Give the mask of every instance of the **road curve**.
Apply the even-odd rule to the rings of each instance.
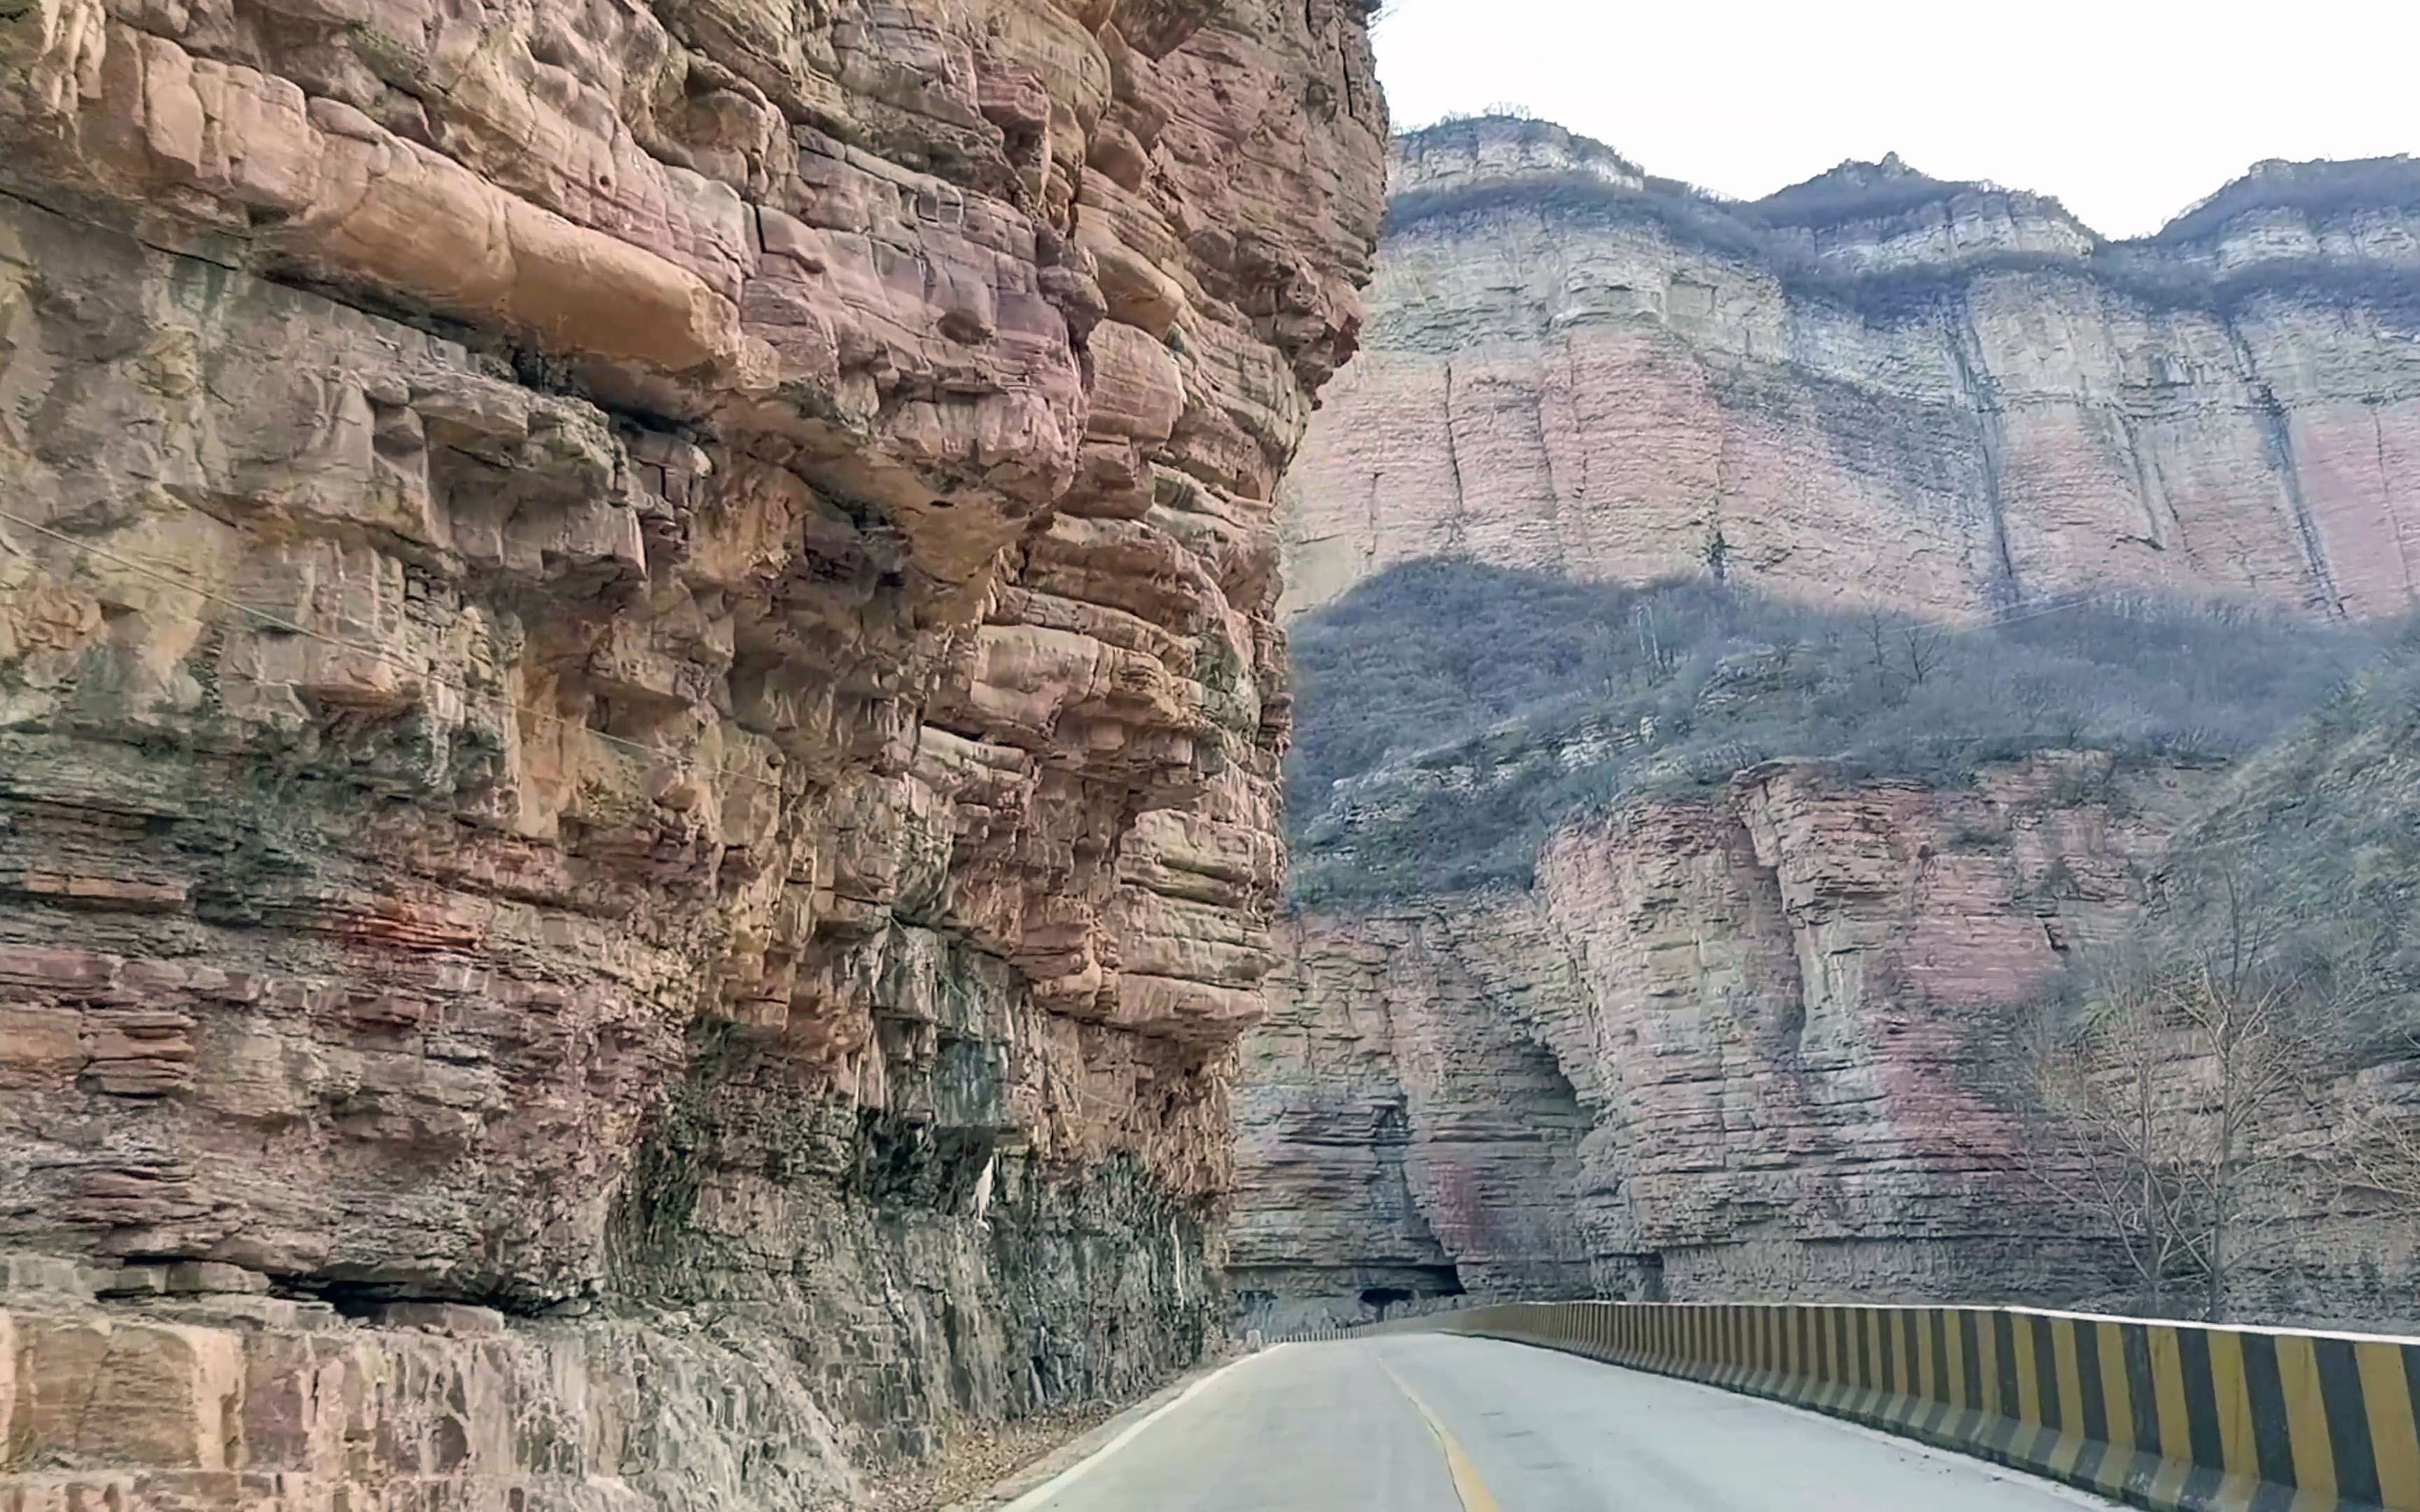
[[[2111,1504],[1989,1465],[1772,1403],[1517,1344],[1436,1335],[1406,1335],[1362,1341],[1281,1346],[1233,1365],[1066,1475],[1012,1504],[1012,1512],[2067,1512]]]

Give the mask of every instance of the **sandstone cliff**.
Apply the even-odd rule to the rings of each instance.
[[[2110,244],[2041,196],[1929,179],[1896,161],[1850,166],[1753,205],[1718,202],[1544,123],[1492,119],[1437,127],[1397,143],[1388,235],[1371,294],[1367,356],[1340,382],[1288,487],[1289,602],[1314,607],[1392,563],[1442,554],[1632,582],[1715,564],[1734,579],[1783,594],[1959,616],[2110,584],[2253,598],[2360,617],[2392,617],[2414,604],[2420,552],[2420,164],[2266,164],[2149,240]]]
[[[1590,1124],[1548,1042],[1526,1026],[1574,1001],[1559,949],[1528,909],[1459,908],[1337,918],[1311,914],[1280,929],[1280,964],[1268,980],[1269,1017],[1250,1032],[1235,1105],[1239,1186],[1228,1224],[1229,1281],[1242,1323],[1273,1331],[1450,1298],[1551,1298],[1592,1294],[1598,1284],[1584,1229],[1598,1211],[1582,1197],[1579,1144]]]
[[[1816,764],[1757,767],[1709,798],[1652,801],[1556,833],[1530,890],[1500,888],[1306,913],[1284,936],[1294,963],[1273,979],[1271,1021],[1250,1036],[1239,1118],[1277,1102],[1299,1120],[1330,1111],[1298,1090],[1306,1065],[1380,1063],[1405,1083],[1428,1066],[1424,1098],[1393,1097],[1407,1122],[1405,1165],[1448,1170],[1411,1189],[1409,1211],[1426,1219],[1449,1189],[1474,1195],[1462,1232],[1534,1223],[1533,1209],[1553,1209],[1567,1273],[1512,1288],[1457,1270],[1463,1245],[1430,1262],[1435,1291],[1668,1297],[1991,1298],[2071,1304],[2114,1286],[2106,1257],[2050,1214],[2009,1166],[2013,1123],[1978,1085],[1991,1043],[1976,1032],[2039,985],[2080,942],[2124,927],[2140,901],[2142,876],[2213,774],[2121,772],[2081,753],[1995,768],[1965,789],[1846,780]],[[1288,1271],[1238,1301],[1277,1316],[1360,1311],[1363,1257],[1388,1256],[1401,1218],[1382,1182],[1369,1181],[1361,1220],[1342,1233],[1235,1224],[1233,1255],[1238,1291],[1254,1290],[1252,1268]],[[1244,1201],[1290,1211],[1315,1181],[1366,1180],[1265,1114],[1243,1134]],[[1461,1102],[1487,1109],[1536,1143],[1532,1165],[1576,1165],[1575,1174],[1494,1173],[1433,1111]],[[1526,1085],[1481,1071],[1500,1062],[1533,1066]]]
[[[2358,832],[2399,771],[2380,731],[2335,744],[2308,729],[2259,748],[2376,650],[2362,625],[2408,612],[2420,554],[2420,168],[2408,162],[2261,166],[2144,242],[2108,243],[2041,195],[1930,179],[1897,160],[1851,165],[1749,206],[1714,200],[1550,125],[1495,118],[1399,139],[1364,357],[1335,387],[1286,490],[1288,588],[1301,682],[1292,782],[1295,915],[1236,1101],[1241,1186],[1231,1257],[1241,1317],[1275,1324],[1477,1295],[1783,1296],[2135,1305],[2122,1259],[2050,1186],[2012,1077],[2027,1016],[2106,948],[2186,925],[2198,904],[2181,861],[2257,832],[2295,882],[2307,981],[2366,972],[2335,995],[2337,1057],[2310,1105],[2262,1136],[2270,1211],[2295,1237],[2246,1270],[2239,1305],[2274,1317],[2408,1326],[2413,1267],[2409,1196],[2347,1182],[2346,1129],[2375,1124],[2381,1148],[2409,1149],[2409,857]],[[2252,618],[2142,607],[2145,596],[2269,606]]]
[[[1321,386],[1354,350],[1386,138],[1358,0],[968,0],[447,6],[39,0],[0,11],[0,1500],[12,1505],[710,1506],[853,1504],[868,1464],[931,1447],[953,1424],[1124,1391],[1194,1356],[1214,1323],[1206,1206],[1226,1185],[1226,1069],[1268,966],[1284,687],[1272,497]]]
[[[1582,1295],[1673,1299],[1971,1300],[2125,1311],[2141,1306],[2138,1284],[2105,1233],[2052,1188],[2074,1178],[2047,1155],[2009,1091],[2026,1010],[2071,963],[2136,934],[2174,854],[2251,827],[2282,866],[2288,848],[2329,846],[2344,859],[2294,871],[2338,969],[2381,976],[2314,1091],[2260,1135],[2271,1243],[2248,1254],[2228,1301],[2235,1315],[2402,1330],[2420,1272],[2412,1245],[2411,876],[2404,832],[2354,820],[2397,780],[2390,714],[2320,757],[2309,732],[2240,779],[2216,768],[2115,765],[2100,753],[2064,753],[1994,768],[1962,788],[1847,779],[1817,764],[1776,764],[1747,771],[1709,799],[1641,803],[1559,831],[1541,858],[1537,885],[1306,912],[1281,933],[1290,962],[1271,979],[1271,1020],[1249,1036],[1238,1110],[1243,1186],[1231,1258],[1240,1318],[1277,1328],[1459,1297]],[[2337,824],[2311,835],[2309,788],[2286,786],[2318,762]],[[2355,1160],[2354,1129],[2383,1138],[2384,1168]]]

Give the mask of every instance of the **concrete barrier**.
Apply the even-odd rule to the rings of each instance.
[[[2160,1512],[2279,1508],[2281,1512],[2420,1512],[2420,1341],[2002,1309],[1829,1304],[1502,1304],[1324,1335],[1435,1332],[1521,1341],[1784,1401],[2024,1470]]]

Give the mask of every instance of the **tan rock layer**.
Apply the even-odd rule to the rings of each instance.
[[[2091,255],[2097,239],[2044,199],[1950,186],[1918,208],[1814,228],[1735,229],[1733,251],[1682,235],[1645,208],[1646,179],[1606,150],[1540,123],[1495,121],[1422,134],[1400,147],[1398,194],[1462,193],[1476,202],[1389,233],[1371,292],[1370,354],[1339,383],[1287,487],[1288,611],[1311,609],[1395,563],[1440,554],[1618,581],[1704,573],[1718,537],[1730,579],[1797,599],[1870,603],[1958,617],[2110,586],[2253,599],[2363,618],[2394,618],[2420,603],[2420,301],[2419,227],[2387,206],[2325,222],[2286,210],[2245,213],[2207,238]],[[2225,302],[2173,292],[2205,279],[2254,274]],[[1608,209],[1557,208],[1575,177],[1599,185]]]
[[[1554,1298],[1623,1289],[1631,1270],[1582,1232],[1589,1211],[1578,1145],[1590,1123],[1547,1043],[1523,1028],[1576,997],[1577,978],[1529,911],[1425,909],[1395,917],[1295,917],[1279,930],[1283,963],[1269,978],[1270,1016],[1249,1032],[1234,1103],[1238,1186],[1228,1226],[1228,1275],[1240,1325],[1273,1333],[1449,1298]]]
[[[561,6],[40,0],[0,11],[0,1242],[91,1261],[232,1266],[274,1290],[265,1334],[179,1335],[157,1300],[46,1290],[34,1373],[0,1389],[0,1496],[466,1506],[508,1482],[574,1504],[815,1504],[954,1420],[1117,1393],[1190,1356],[1206,1328],[1204,1203],[1225,1188],[1225,1067],[1257,1005],[1280,863],[1272,810],[1286,711],[1272,498],[1321,385],[1354,349],[1386,131],[1358,3],[990,0]],[[92,1399],[160,1443],[60,1443],[38,1413],[79,1357],[75,1330],[136,1330],[174,1381]],[[439,1453],[415,1427],[463,1392],[571,1426]],[[279,1436],[287,1350],[323,1361],[355,1421],[331,1438]],[[374,1309],[415,1302],[501,1305],[499,1343],[392,1336]],[[733,1378],[771,1383],[735,1419],[710,1402]],[[745,1461],[747,1440],[780,1444],[773,1483]]]
[[[1368,1317],[1356,1268],[1398,1260],[1406,1228],[1436,1236],[1432,1278],[1462,1264],[1471,1232],[1569,1211],[1566,1293],[1644,1298],[2123,1303],[2122,1263],[2054,1202],[2018,1156],[2005,1057],[2017,1010],[2073,952],[2127,929],[2167,840],[2217,784],[2215,770],[2114,768],[2104,757],[2075,752],[1993,770],[1969,790],[1844,781],[1811,764],[1776,764],[1745,773],[1713,801],[1653,801],[1557,833],[1531,891],[1428,900],[1373,915],[1308,914],[1288,932],[1295,960],[1272,980],[1271,1019],[1248,1037],[1237,1100],[1241,1197],[1233,1257],[1264,1269],[1269,1297],[1242,1299],[1273,1319]],[[1557,1153],[1482,1189],[1483,1221],[1446,1220],[1416,1183],[1390,1194],[1351,1129],[1355,1090],[1415,1087],[1394,1156],[1404,1171],[1457,1157],[1452,1110],[1479,1111]],[[1485,1277],[1484,1265],[1459,1273],[1470,1297],[1538,1295],[1543,1287]],[[1509,1081],[1497,1069],[1548,1054],[1553,1075]]]

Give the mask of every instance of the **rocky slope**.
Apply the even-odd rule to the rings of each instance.
[[[1484,119],[1400,139],[1364,358],[1336,387],[1287,488],[1289,603],[1303,667],[1294,789],[1295,914],[1236,1100],[1241,1184],[1232,1258],[1241,1317],[1274,1326],[1466,1296],[1583,1294],[2138,1304],[2122,1257],[2065,1201],[2015,1082],[2029,1017],[2107,950],[2177,928],[2200,903],[2178,866],[2227,825],[2282,836],[2310,924],[2362,898],[2360,938],[2310,949],[2312,960],[2379,961],[2309,1102],[2261,1135],[2269,1212],[2292,1238],[2244,1267],[2238,1307],[2274,1318],[2410,1327],[2411,1200],[2345,1180],[2352,1123],[2408,1151],[2409,1072],[2408,860],[2356,834],[2400,767],[2302,733],[2253,753],[2372,650],[2297,641],[2412,609],[2420,520],[2420,166],[2266,164],[2143,243],[2107,243],[2042,196],[1929,179],[1898,161],[1852,165],[1750,206],[1717,202],[1541,122]],[[2284,619],[2085,626],[2118,589],[2271,605]],[[2347,795],[2337,830],[2306,829],[2318,793]]]
[[[1810,763],[1758,766],[1708,797],[1644,801],[1556,832],[1540,858],[1536,884],[1308,910],[1283,936],[1295,957],[1271,981],[1271,1021],[1249,1036],[1238,1114],[1244,1208],[1270,1211],[1270,1224],[1235,1223],[1231,1263],[1247,1317],[1363,1316],[1371,1260],[1394,1257],[1404,1225],[1436,1220],[1444,1191],[1471,1194],[1416,1294],[1924,1299],[1959,1296],[2072,1304],[2116,1286],[2108,1259],[2010,1168],[2015,1122],[1990,1094],[1994,1026],[2082,944],[2127,928],[2164,842],[2218,779],[2215,771],[2121,770],[2081,752],[1993,768],[1969,786],[1854,780]],[[1392,1110],[1402,1170],[1452,1174],[1411,1182],[1326,1148],[1349,1119],[1337,1090]],[[1527,1251],[1564,1268],[1506,1282],[1466,1266],[1466,1235],[1510,1229],[1552,1237]],[[1450,1119],[1468,1108],[1518,1134],[1527,1163],[1481,1162]],[[1324,1223],[1299,1227],[1282,1216],[1316,1201]]]
[[[1559,953],[1533,916],[1520,909],[1297,917],[1279,930],[1280,964],[1268,980],[1269,1017],[1251,1031],[1235,1103],[1240,1182],[1228,1226],[1229,1283],[1242,1325],[1272,1332],[1466,1295],[1497,1298],[1585,1296],[1598,1286],[1584,1229],[1597,1211],[1582,1199],[1579,1140],[1590,1125],[1549,1045],[1522,1026],[1576,1000]]]
[[[2361,617],[2396,616],[2413,604],[2420,568],[2420,164],[2266,164],[2152,239],[2108,244],[2046,198],[1927,178],[1896,161],[1853,165],[1751,205],[1714,201],[1544,123],[1491,118],[1439,127],[1398,142],[1388,239],[1372,292],[1367,357],[1340,383],[1288,488],[1289,602],[1314,607],[1392,563],[1444,553],[1631,582],[1716,563],[1735,579],[1791,596],[1873,601],[1934,614],[1965,614],[2110,583],[2257,598]]]
[[[1292,958],[1271,980],[1271,1021],[1249,1035],[1238,1103],[1243,1189],[1232,1256],[1239,1318],[1275,1329],[1466,1297],[1585,1295],[1676,1299],[1976,1300],[2125,1311],[2140,1305],[2136,1278],[2089,1218],[2053,1191],[2074,1178],[2040,1141],[2010,1085],[2028,1011],[2071,964],[2140,934],[2177,841],[2197,844],[2250,806],[2269,837],[2319,844],[2283,785],[2307,735],[2248,776],[2068,752],[1996,767],[1962,787],[1848,779],[1818,763],[1752,768],[1708,799],[1647,801],[1562,828],[1542,855],[1536,885],[1307,911],[1281,934]],[[2311,1092],[2259,1136],[2273,1244],[2248,1254],[2229,1304],[2235,1315],[2403,1330],[2420,1269],[2412,1245],[2411,874],[2391,856],[2409,837],[2366,829],[2342,866],[2304,866],[2315,920],[2360,919],[2361,948],[2329,952],[2394,978],[2340,1026],[2350,1033]],[[2378,803],[2399,761],[2375,737],[2338,793]],[[2354,1160],[2354,1127],[2384,1136],[2382,1173]],[[2316,902],[2362,897],[2357,914]]]
[[[1072,0],[345,7],[39,0],[0,9],[0,1501],[14,1505],[713,1506],[854,1504],[868,1466],[928,1448],[954,1424],[1127,1391],[1202,1348],[1233,1045],[1272,962],[1277,753],[1286,723],[1272,497],[1320,388],[1355,347],[1386,133],[1358,0]]]

